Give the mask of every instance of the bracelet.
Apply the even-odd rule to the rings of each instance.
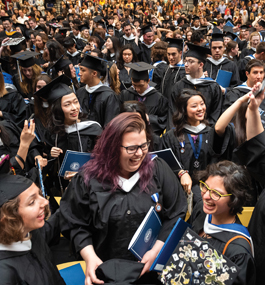
[[[17,154],[16,153],[16,157],[25,165],[25,162],[23,158]]]
[[[188,170],[183,170],[182,172],[178,174],[179,179],[180,178],[185,174],[189,172]]]

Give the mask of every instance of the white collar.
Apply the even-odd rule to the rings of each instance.
[[[256,52],[256,48],[252,47],[250,48],[255,52]]]
[[[140,176],[139,172],[136,172],[133,176],[128,179],[126,179],[120,176],[118,176],[119,182],[120,183],[118,183],[121,188],[126,192],[130,192],[131,190],[138,181],[140,177]]]
[[[211,56],[210,58],[207,59],[215,65],[218,65],[222,63],[222,62],[227,58],[223,57],[222,58],[218,60],[214,60]]]
[[[91,87],[90,88],[87,84],[85,88],[88,93],[92,93],[97,90],[97,89],[103,85],[101,81],[96,85]]]
[[[114,57],[115,55],[115,53],[110,53],[110,57]]]
[[[186,79],[191,82],[191,83],[195,85],[200,83],[203,82],[204,82],[205,75],[204,74],[199,78],[193,78],[189,75],[186,75]]]
[[[161,63],[166,63],[166,61],[162,60],[163,61],[159,61],[153,64],[153,66],[156,66]]]
[[[169,63],[169,67],[172,68],[176,67],[176,66],[184,64],[183,63],[183,61],[181,59],[180,62],[179,62],[175,65],[170,65]]]
[[[135,39],[135,36],[131,33],[130,37],[128,37],[125,35],[123,35],[124,39],[128,40],[132,40]]]
[[[185,123],[183,127],[187,130],[191,131],[191,132],[196,134],[201,132],[202,130],[206,128],[206,125],[203,123],[201,123],[197,126],[193,126],[186,124]]]
[[[142,43],[143,44],[148,48],[150,48],[155,45],[156,42],[151,43],[153,44],[147,45],[143,40]]]
[[[71,55],[73,57],[79,54],[79,51],[77,51],[71,54],[71,53],[67,51],[67,54]]]
[[[18,252],[27,251],[31,250],[32,246],[31,240],[29,239],[24,241],[15,242],[9,245],[5,245],[0,243],[0,250],[3,251],[11,251]]]
[[[78,127],[78,131],[85,129],[94,124],[98,124],[101,128],[101,126],[98,122],[94,121],[85,121],[81,122],[76,123],[78,124],[69,125],[71,126],[66,125],[65,128],[65,132],[69,134],[77,131],[77,129]]]
[[[148,88],[142,93],[141,94],[137,92],[138,95],[143,96],[144,96],[152,90],[154,89],[154,87],[150,87],[148,84]],[[133,85],[132,87],[134,88]]]

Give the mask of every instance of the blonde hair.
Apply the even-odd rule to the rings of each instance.
[[[256,31],[252,33],[251,32],[249,39],[247,47],[249,50],[251,47],[251,43],[250,43],[253,37],[255,36],[259,36],[260,39],[260,35],[258,31],[257,33]]]

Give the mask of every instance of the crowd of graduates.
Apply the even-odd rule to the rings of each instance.
[[[155,245],[142,258],[142,267],[134,263],[136,278],[119,280],[122,271],[116,281],[128,285],[140,277],[136,284],[161,284],[155,272],[149,272],[149,268],[162,247],[178,218],[188,217],[193,230],[222,252],[228,242],[233,239],[225,255],[240,268],[240,272],[233,284],[262,284],[264,275],[264,193],[265,107],[263,82],[265,74],[265,1],[195,1],[193,10],[184,1],[97,1],[68,1],[56,2],[39,0],[23,1],[0,1],[0,241],[0,284],[65,284],[52,261],[50,247],[59,242],[68,256],[68,260],[56,254],[55,259],[59,262],[82,259],[86,262],[86,284],[104,284],[95,270],[111,258],[115,264],[137,260],[127,248],[132,237],[151,206],[159,201],[162,210],[159,214],[163,225]],[[77,173],[68,173],[63,177],[57,176],[67,150],[91,153],[92,157]],[[149,152],[172,149],[179,167],[172,169],[160,158],[151,159]],[[255,207],[248,229],[243,227],[237,215],[242,212],[244,206]],[[55,196],[63,196],[59,207]],[[43,181],[45,192],[41,193],[39,187]],[[68,242],[62,244],[61,232]],[[158,196],[155,202],[152,193]],[[40,182],[40,170],[43,178]]]

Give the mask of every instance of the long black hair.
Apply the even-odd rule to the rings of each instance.
[[[131,50],[133,56],[132,60],[132,64],[133,63],[138,61],[137,55],[132,46],[130,45],[132,44],[127,44],[125,45],[121,48],[120,53],[117,60],[117,66],[119,70],[122,70],[124,67],[123,52],[128,49]]]

